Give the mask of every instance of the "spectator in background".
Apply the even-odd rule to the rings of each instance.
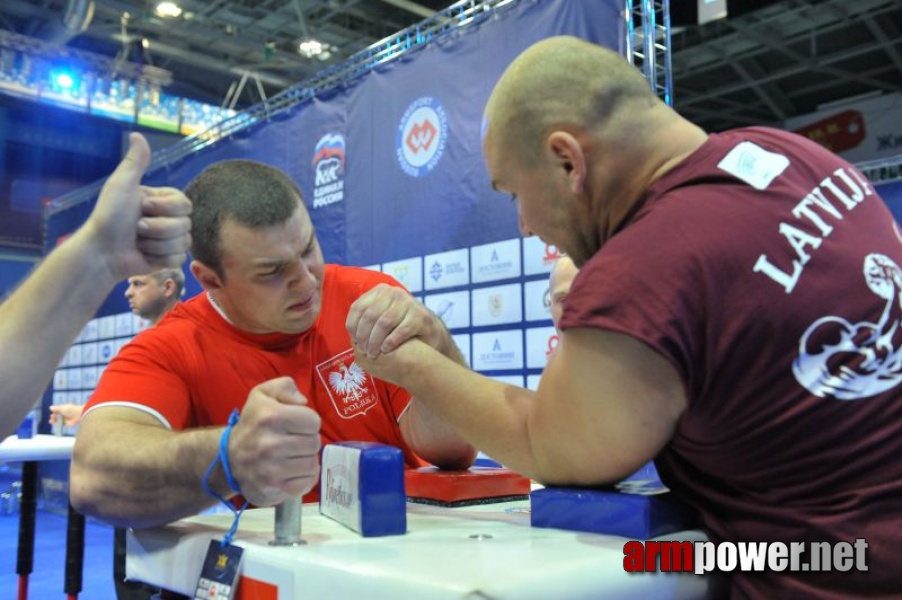
[[[560,329],[559,324],[564,308],[564,302],[570,290],[573,280],[578,272],[577,268],[570,257],[566,255],[562,255],[557,259],[549,277],[549,289],[551,317],[556,330],[560,335]]]
[[[156,325],[163,316],[177,304],[184,290],[185,280],[184,272],[180,269],[162,269],[146,275],[135,275],[129,278],[125,296],[129,303],[132,313],[148,321],[150,326]]]
[[[141,187],[140,180],[150,162],[150,149],[143,135],[132,133],[128,153],[106,182],[90,215],[79,229],[48,255],[0,307],[0,436],[12,432],[47,387],[59,362],[83,327],[94,315],[116,283],[135,272],[147,272],[160,267],[177,267],[183,263],[190,240],[189,233],[191,204],[178,189]]]
[[[804,553],[799,568],[746,572],[730,568],[730,598],[899,598],[902,594],[902,459],[902,246],[895,220],[871,183],[851,164],[810,140],[778,129],[755,127],[708,134],[658,99],[641,73],[615,52],[573,37],[553,37],[534,44],[510,64],[495,87],[485,110],[483,149],[493,186],[516,198],[521,230],[565,251],[581,269],[567,298],[559,345],[550,358],[536,393],[491,380],[453,363],[417,338],[392,347],[370,343],[368,332],[380,317],[378,309],[352,307],[349,323],[358,363],[376,376],[404,387],[458,429],[465,439],[504,464],[545,484],[591,486],[615,483],[653,458],[664,483],[699,510],[702,527],[713,543],[770,543]],[[847,558],[817,573],[810,555],[825,550]]]
[[[134,275],[128,278],[128,286],[125,292],[132,313],[148,321],[150,326],[156,325],[163,316],[176,305],[184,289],[185,277],[181,268],[167,268],[155,271],[146,275]],[[50,405],[50,424],[54,426],[61,418],[63,426],[74,426],[80,422],[84,405],[70,403]]]

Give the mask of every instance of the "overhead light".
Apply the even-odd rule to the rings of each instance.
[[[179,17],[182,13],[182,8],[174,2],[169,1],[165,1],[160,3],[156,6],[155,13],[158,17],[169,18],[174,18]]]
[[[59,66],[51,70],[51,79],[57,88],[65,90],[70,90],[76,88],[78,84],[79,75],[69,66]]]
[[[301,42],[299,45],[299,52],[308,58],[311,58],[322,53],[324,49],[322,43],[314,39],[309,39]]]
[[[60,88],[65,89],[72,89],[75,84],[74,80],[71,74],[63,72],[55,75],[54,81]]]

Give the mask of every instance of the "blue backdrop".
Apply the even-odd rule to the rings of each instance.
[[[227,158],[247,158],[272,164],[286,171],[299,184],[328,261],[383,270],[397,277],[419,298],[441,315],[474,368],[521,385],[533,386],[556,339],[550,326],[546,278],[558,251],[537,241],[519,239],[515,208],[508,196],[493,192],[483,163],[479,130],[484,106],[496,80],[512,59],[532,43],[552,35],[571,34],[620,50],[625,29],[617,0],[521,0],[472,25],[435,37],[433,41],[312,100],[146,175],[145,184],[183,187],[208,164]],[[104,342],[104,335],[114,335],[111,346],[87,349],[97,365],[86,364],[83,350],[62,366],[54,401],[86,398],[96,379],[94,372],[76,373],[95,365],[99,373],[112,352],[139,326],[128,327],[123,283],[110,296],[95,321],[116,317],[118,326],[92,324],[87,339],[81,338],[76,345]],[[90,212],[90,202],[54,214],[46,221],[48,248],[81,224]],[[188,275],[188,296],[200,292],[198,284]]]

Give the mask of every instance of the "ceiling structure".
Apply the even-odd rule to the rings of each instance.
[[[165,84],[164,91],[218,105],[230,102],[241,108],[256,103],[434,14],[449,5],[448,0],[179,0],[184,12],[174,19],[155,16],[156,0],[1,0],[0,5],[0,35],[34,38],[151,68]],[[710,131],[755,124],[778,124],[790,117],[814,112],[818,107],[847,98],[902,91],[902,0],[729,0],[730,16],[702,25],[676,27],[671,38],[675,108]],[[298,51],[299,42],[314,38],[323,44],[324,53],[309,58]]]
[[[779,124],[788,118],[813,112],[822,106],[852,98],[902,91],[902,0],[785,0],[778,2],[756,2],[763,7],[737,16],[674,32],[672,39],[672,51],[675,105],[683,115],[710,130],[757,124]]]

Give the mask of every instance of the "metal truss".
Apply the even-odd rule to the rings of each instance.
[[[669,0],[624,0],[623,12],[626,24],[625,41],[626,45],[625,52],[627,59],[642,70],[656,94],[668,105],[673,105],[673,86],[671,56],[671,31],[669,5]]]
[[[326,69],[264,101],[195,135],[154,153],[148,172],[178,164],[186,157],[223,139],[288,114],[293,109],[328,91],[347,84],[383,64],[420,49],[437,38],[486,20],[505,8],[515,5],[515,0],[461,0],[431,17],[378,42],[338,64]],[[670,45],[669,0],[626,0],[623,14],[626,25],[626,43],[627,55],[631,62],[642,68],[657,93],[667,104],[672,104],[672,84],[670,64]],[[99,180],[49,202],[45,210],[45,226],[47,217],[96,198],[103,183]]]

